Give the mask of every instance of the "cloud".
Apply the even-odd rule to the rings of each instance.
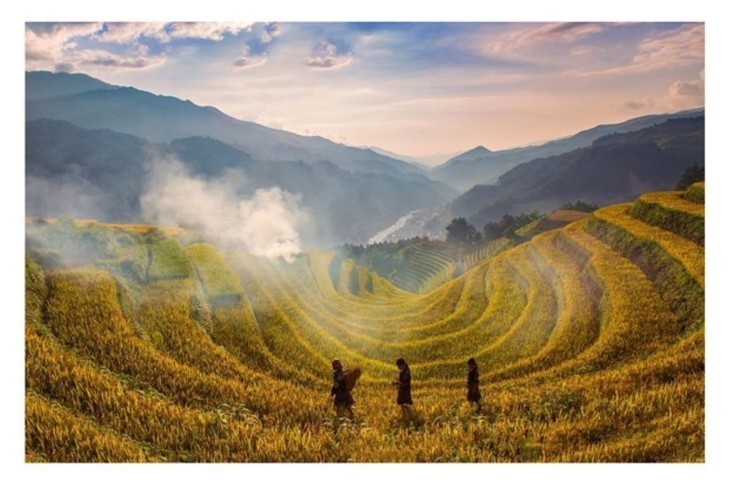
[[[135,70],[153,68],[163,64],[166,60],[165,55],[155,56],[151,56],[136,52],[131,52],[123,54],[115,54],[104,50],[96,49],[83,49],[66,54],[62,62],[56,63],[53,67],[54,71],[59,72],[73,72],[82,66],[91,66],[107,68],[126,69],[131,69]]]
[[[267,62],[267,54],[266,52],[256,55],[252,55],[250,47],[247,45],[245,45],[242,51],[242,55],[234,61],[233,66],[240,68],[250,68],[262,65]]]
[[[695,106],[700,104],[704,104],[705,87],[704,78],[704,69],[698,75],[698,79],[690,80],[679,80],[670,85],[668,91],[668,95],[671,101],[676,104],[682,104]]]
[[[281,25],[277,22],[271,22],[266,25],[262,33],[259,38],[260,42],[264,44],[268,44],[272,42],[274,38],[281,36]]]
[[[571,44],[601,32],[616,24],[613,23],[574,22],[554,23],[543,24],[538,27],[531,26],[507,32],[489,45],[491,51],[499,53],[514,52],[533,46],[551,43],[558,43]]]
[[[654,38],[647,38],[639,44],[638,51],[631,64],[644,70],[653,70],[690,64],[698,62],[704,62],[704,45],[705,33],[704,24],[690,24],[668,34]]]
[[[72,73],[75,69],[74,65],[70,63],[60,63],[55,65],[54,70],[56,72]]]
[[[27,23],[25,33],[26,62],[32,65],[47,62],[60,62],[65,50],[74,48],[76,44],[74,39],[89,36],[97,32],[103,27],[103,23],[69,23],[61,24]]]
[[[642,109],[646,107],[646,104],[640,101],[626,101],[623,105],[624,108],[631,111],[637,111]]]
[[[636,52],[629,63],[604,70],[580,72],[581,76],[643,73],[670,69],[697,64],[704,64],[704,24],[693,23],[684,25],[679,28],[663,34],[643,39],[636,48]]]
[[[656,105],[655,101],[651,98],[648,97],[641,100],[631,100],[627,101],[622,104],[622,111],[634,112],[652,108]]]
[[[551,42],[557,42],[572,43],[602,31],[612,24],[608,23],[574,22],[566,22],[562,23],[551,23],[530,32],[520,38],[522,44],[529,44],[548,41]]]
[[[119,43],[125,44],[138,42],[143,37],[152,38],[164,43],[168,43],[176,39],[205,39],[215,41],[221,41],[226,34],[235,35],[244,30],[250,30],[252,24],[247,22],[174,22],[170,23],[154,22],[111,22],[104,24],[104,31],[95,36],[96,39],[106,42]]]
[[[169,34],[172,39],[181,39],[185,38],[204,39],[215,41],[221,41],[225,35],[235,35],[243,31],[250,31],[253,24],[249,22],[176,22],[169,25]]]
[[[165,45],[180,39],[202,39],[216,42],[221,40],[227,35],[236,35],[242,31],[251,29],[252,24],[247,22],[214,22],[210,23],[192,22],[109,22],[106,23],[26,23],[26,69],[46,69],[58,67],[65,71],[73,70],[77,66],[82,65],[122,69],[144,69],[162,65],[166,59],[165,54],[149,55],[149,40],[153,39]],[[279,27],[266,26],[271,35],[278,35]]]
[[[166,24],[161,22],[110,22],[104,24],[104,30],[93,37],[96,39],[105,42],[125,44],[134,43],[138,42],[141,37],[153,38],[165,42],[169,41],[170,37],[165,28]]]
[[[300,207],[300,196],[292,194],[277,187],[259,188],[249,197],[240,197],[236,190],[241,184],[241,176],[236,173],[228,173],[220,178],[209,180],[193,177],[179,161],[170,159],[152,161],[149,167],[149,181],[147,191],[139,198],[143,214],[158,225],[178,225],[195,229],[219,245],[242,249],[253,254],[274,258],[281,257],[289,261],[301,251],[300,230],[307,220],[307,212]]]
[[[339,54],[337,51],[337,46],[333,43],[327,40],[322,40],[315,48],[312,56],[306,59],[305,63],[308,67],[323,69],[330,69],[345,66],[351,63],[353,59],[352,53],[348,52],[344,54]]]
[[[695,80],[693,81],[677,81],[669,87],[669,94],[671,98],[693,97],[694,98],[703,98],[704,94],[704,82],[701,80]]]
[[[120,55],[111,53],[103,50],[88,49],[79,51],[74,55],[69,57],[69,61],[74,64],[131,69],[144,69],[159,66],[165,62],[165,56],[150,56],[142,54],[132,53],[128,55],[124,54]]]

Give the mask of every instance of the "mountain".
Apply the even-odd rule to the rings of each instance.
[[[486,157],[490,157],[495,153],[484,147],[480,145],[468,151],[450,158],[444,165],[449,165],[458,164],[463,162],[467,162],[480,159]]]
[[[111,221],[139,221],[143,219],[140,198],[148,189],[150,168],[161,161],[178,159],[193,177],[206,180],[225,180],[234,185],[241,198],[249,196],[257,189],[276,186],[291,193],[301,195],[301,205],[313,215],[302,236],[308,245],[325,246],[346,242],[364,242],[378,230],[391,224],[401,215],[420,208],[443,204],[456,194],[450,188],[424,178],[408,180],[384,174],[349,172],[330,162],[262,161],[237,148],[210,137],[196,136],[164,142],[156,142],[106,129],[86,129],[64,121],[41,119],[26,123],[26,212],[31,216],[90,218]]]
[[[428,155],[420,156],[403,155],[386,149],[374,146],[368,147],[360,147],[370,149],[380,154],[400,160],[406,161],[425,170],[429,170],[433,167],[443,164],[443,163],[456,155],[455,153],[437,153]]]
[[[466,190],[473,186],[475,182],[486,184],[495,182],[498,177],[517,165],[531,160],[560,154],[591,145],[595,140],[610,134],[631,132],[662,123],[670,119],[704,116],[704,108],[670,114],[650,115],[635,118],[621,123],[600,125],[580,132],[570,137],[549,142],[542,145],[518,148],[493,152],[481,146],[452,158],[442,165],[433,169],[429,174],[432,178],[461,190]]]
[[[404,180],[425,182],[429,180],[424,170],[409,163],[379,154],[372,150],[355,148],[333,142],[318,136],[303,136],[236,119],[213,107],[205,107],[170,96],[157,95],[130,87],[112,86],[84,75],[70,75],[61,73],[27,72],[26,77],[26,122],[44,118],[68,121],[83,128],[105,128],[158,142],[169,142],[174,139],[195,136],[209,136],[240,149],[258,160],[315,162],[328,161],[347,171],[384,174]]]
[[[600,205],[630,200],[642,192],[671,189],[687,167],[694,163],[704,164],[704,115],[698,117],[670,119],[660,124],[629,133],[607,135],[596,140],[589,146],[558,155],[536,159],[519,165],[501,176],[494,185],[477,185],[440,208],[419,211],[397,230],[388,235],[389,240],[420,235],[443,236],[445,226],[455,217],[465,217],[479,229],[487,222],[496,220],[506,213],[514,214],[534,211],[549,212],[564,204],[578,200]]]
[[[26,100],[37,100],[76,95],[88,91],[98,90],[115,89],[116,87],[84,74],[76,73],[53,73],[46,71],[38,71],[36,72],[26,72]]]
[[[150,147],[149,143],[136,137],[107,130],[86,130],[66,122],[47,120],[38,120],[26,124],[26,214],[30,216],[71,216],[79,218],[95,218],[122,221],[134,221],[140,214],[139,195],[144,184],[145,174],[144,164]]]

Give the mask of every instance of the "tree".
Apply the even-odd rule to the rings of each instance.
[[[490,222],[485,224],[483,231],[484,240],[489,241],[496,240],[502,236],[502,230],[498,222]]]
[[[577,202],[564,204],[560,209],[567,210],[572,210],[590,213],[598,209],[599,206],[588,203],[581,200],[575,201]]]
[[[483,229],[484,241],[491,241],[503,237],[513,240],[517,238],[516,230],[543,216],[536,211],[529,213],[521,213],[516,216],[509,214],[504,214],[499,221],[486,223]]]
[[[692,184],[696,182],[701,182],[705,180],[704,165],[700,165],[695,163],[686,168],[684,172],[677,183],[676,190],[685,190]]]
[[[447,235],[446,241],[462,248],[467,248],[476,246],[481,243],[481,235],[472,224],[471,225],[464,217],[453,219],[450,224],[446,227]]]

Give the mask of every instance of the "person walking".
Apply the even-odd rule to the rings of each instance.
[[[346,413],[350,419],[354,419],[354,414],[351,406],[355,403],[350,391],[347,388],[345,377],[342,364],[339,359],[335,358],[332,362],[333,374],[333,385],[331,391],[331,396],[334,396],[334,405],[337,418],[343,417]]]
[[[481,396],[479,388],[479,376],[478,367],[475,359],[472,357],[467,362],[468,366],[467,385],[468,390],[467,395],[467,401],[472,404],[477,414],[481,411]]]
[[[413,418],[413,403],[411,395],[411,373],[408,365],[404,358],[401,357],[396,360],[396,364],[399,370],[399,376],[391,383],[398,388],[397,403],[401,408],[404,421],[407,422]]]

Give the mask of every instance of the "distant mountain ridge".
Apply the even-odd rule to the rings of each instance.
[[[461,190],[466,190],[472,187],[475,183],[484,184],[495,183],[498,177],[517,165],[534,159],[552,156],[588,146],[601,137],[615,133],[626,133],[649,127],[674,118],[685,118],[704,115],[704,107],[675,113],[644,116],[613,124],[604,124],[579,132],[572,136],[538,145],[492,152],[482,146],[477,147],[452,158],[440,166],[433,168],[429,174],[433,178]]]
[[[31,121],[43,118],[65,120],[87,129],[105,128],[158,142],[168,142],[174,139],[195,136],[209,136],[238,148],[259,160],[316,162],[328,161],[350,172],[376,173],[385,174],[401,179],[424,182],[428,180],[424,170],[411,164],[372,151],[342,145],[318,136],[303,136],[234,118],[213,107],[199,106],[190,101],[170,96],[157,95],[134,88],[113,86],[85,75],[71,75],[63,73],[26,72],[26,120]]]
[[[393,158],[406,161],[419,167],[425,170],[430,170],[434,167],[441,165],[451,158],[458,154],[452,153],[447,154],[443,153],[438,153],[429,155],[421,156],[404,155],[380,147],[372,146],[367,147],[363,145],[362,149],[370,149],[380,154]]]
[[[672,189],[684,170],[693,163],[704,164],[704,115],[690,118],[678,118],[632,132],[606,135],[594,141],[591,145],[558,155],[540,158],[518,165],[500,177],[496,185],[476,185],[444,206],[420,211],[394,232],[388,235],[388,240],[424,235],[443,238],[446,225],[455,217],[465,217],[480,229],[486,222],[498,220],[503,214],[537,211],[545,212],[554,210],[564,204],[580,200],[601,205],[630,200],[642,192]]]
[[[443,165],[446,166],[458,163],[462,161],[469,161],[489,156],[494,153],[492,151],[481,145],[478,146],[463,153],[455,156],[446,161]]]

